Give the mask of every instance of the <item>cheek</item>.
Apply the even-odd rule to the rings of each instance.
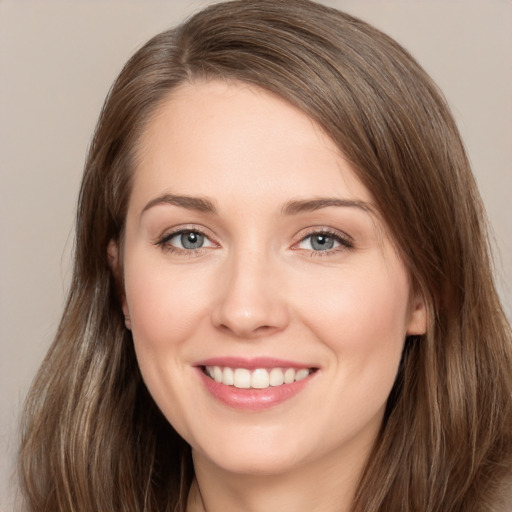
[[[405,340],[408,305],[408,283],[405,273],[400,272],[388,277],[387,273],[358,273],[345,273],[343,277],[331,281],[328,295],[315,288],[317,293],[310,293],[307,302],[309,328],[330,352],[332,365],[327,366],[331,392],[324,396],[324,406],[318,414],[325,424],[343,425],[345,436],[355,436],[363,427],[378,429],[383,417],[385,405],[395,381]],[[335,438],[337,433],[326,434]]]
[[[305,298],[301,309],[310,328],[323,343],[329,348],[344,379],[360,383],[370,394],[376,385],[390,389],[394,381],[406,336],[409,311],[409,286],[406,272],[399,266],[390,269],[385,265],[377,265],[372,273],[372,265],[368,265],[363,268],[353,268],[336,276],[331,273],[331,280],[322,287],[319,280],[314,287],[310,286],[300,294]]]
[[[332,272],[321,286],[319,280],[316,286],[308,286],[308,294],[309,304],[308,308],[314,308],[314,314],[310,317],[321,319],[321,325],[332,326],[333,330],[338,332],[340,338],[372,342],[372,338],[400,338],[405,337],[409,305],[409,286],[406,272],[397,261],[388,262],[383,258],[369,258],[370,261],[336,272]]]
[[[169,404],[176,403],[183,392],[182,386],[184,381],[179,375],[187,371],[187,364],[190,360],[189,340],[194,338],[199,325],[204,325],[203,319],[209,310],[204,298],[208,295],[207,282],[197,269],[195,272],[188,272],[180,268],[172,267],[164,262],[149,258],[144,253],[138,254],[133,250],[125,264],[125,288],[127,304],[131,321],[131,328],[138,364],[145,382],[154,398],[166,415],[173,409]]]
[[[202,298],[206,295],[206,282],[196,273],[190,275],[180,269],[174,268],[133,252],[126,259],[124,268],[126,300],[131,320],[131,328],[137,360],[143,379],[154,400],[168,420],[181,435],[189,439],[191,435],[188,426],[191,420],[188,416],[189,409],[182,399],[191,391],[187,388],[190,378],[190,352],[187,341],[193,338],[201,319],[208,310]]]
[[[157,358],[164,352],[172,352],[178,349],[180,345],[190,337],[197,326],[199,320],[208,309],[204,299],[207,294],[207,283],[198,272],[186,272],[161,262],[135,254],[125,263],[125,289],[127,304],[131,320],[133,338],[139,353],[152,354]]]

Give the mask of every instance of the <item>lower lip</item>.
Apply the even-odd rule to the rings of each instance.
[[[243,389],[232,386],[225,385],[217,382],[208,376],[199,368],[199,373],[206,388],[213,397],[227,406],[237,409],[253,411],[257,411],[267,409],[282,403],[295,396],[307,386],[314,374],[310,374],[307,378],[289,384],[261,389]]]

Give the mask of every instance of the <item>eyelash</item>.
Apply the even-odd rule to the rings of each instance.
[[[164,235],[159,238],[155,243],[155,245],[160,246],[164,252],[169,253],[182,255],[190,257],[201,255],[208,248],[202,247],[195,249],[184,249],[174,246],[169,243],[174,237],[185,234],[194,233],[201,235],[207,239],[213,244],[215,244],[205,232],[200,229],[193,227],[189,228],[182,228]]]
[[[294,243],[294,247],[313,236],[325,235],[332,239],[340,245],[336,248],[319,251],[296,248],[292,248],[292,250],[304,250],[309,252],[311,257],[328,257],[343,251],[353,249],[354,245],[352,240],[349,236],[330,229],[320,228],[322,229],[313,229],[303,235],[298,242]],[[169,243],[174,237],[184,234],[191,233],[195,233],[205,237],[213,244],[215,244],[205,232],[197,228],[183,228],[161,236],[154,244],[160,246],[164,252],[183,255],[191,257],[203,254],[205,250],[209,250],[205,247],[194,249],[184,249],[174,246]]]
[[[327,236],[340,244],[338,247],[322,251],[317,251],[297,248],[293,250],[305,250],[309,251],[311,257],[327,257],[332,256],[344,251],[349,250],[354,248],[354,244],[352,239],[349,235],[343,234],[337,231],[324,228],[312,228],[311,230],[302,235],[299,241],[294,244],[295,246],[314,236],[323,235]]]

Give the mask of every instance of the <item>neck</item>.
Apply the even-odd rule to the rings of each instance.
[[[357,457],[341,458],[334,453],[330,461],[323,461],[321,468],[313,464],[299,467],[290,472],[270,475],[230,473],[214,465],[209,460],[193,451],[193,455],[196,477],[191,488],[186,512],[237,512],[241,510],[249,512],[267,512],[272,509],[282,512],[309,512],[313,511],[332,512],[350,512],[355,492],[366,458]]]

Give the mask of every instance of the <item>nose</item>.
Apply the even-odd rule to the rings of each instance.
[[[211,313],[212,321],[216,328],[223,330],[238,338],[249,339],[272,335],[285,329],[289,322],[289,309],[282,281],[277,264],[263,254],[249,252],[224,262],[224,269],[219,275],[218,287],[216,293],[216,300]]]

